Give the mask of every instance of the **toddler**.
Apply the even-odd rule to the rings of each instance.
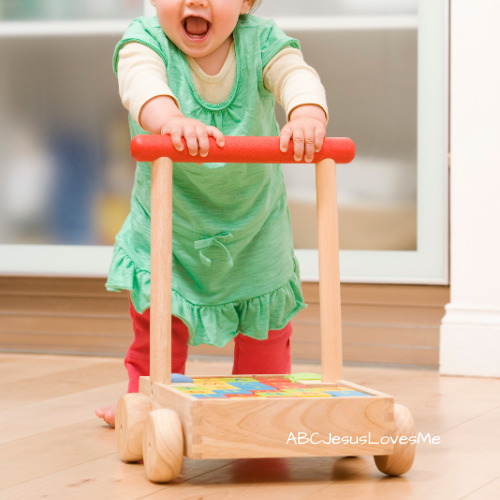
[[[224,147],[224,136],[280,136],[281,149],[286,152],[292,140],[295,161],[312,161],[315,152],[321,149],[326,132],[327,110],[325,92],[316,72],[304,62],[298,41],[285,35],[273,22],[260,19],[248,13],[257,7],[258,0],[152,0],[157,16],[134,20],[115,49],[114,64],[123,103],[128,110],[131,134],[169,134],[176,150],[183,151],[183,138],[190,155],[205,157],[209,151],[208,137],[213,137],[219,147]],[[304,307],[297,261],[295,257],[283,174],[280,164],[198,164],[194,162],[174,165],[173,181],[172,346],[172,372],[184,374],[188,345],[210,344],[221,347],[231,340],[235,341],[233,374],[291,373],[290,349],[291,319]],[[129,375],[129,392],[137,392],[139,376],[149,374],[150,241],[150,198],[151,164],[138,162],[130,213],[116,239],[107,288],[112,291],[128,290],[134,338],[124,361]],[[288,122],[280,133],[274,114],[275,99],[285,108]],[[114,427],[116,405],[96,409],[96,414]]]

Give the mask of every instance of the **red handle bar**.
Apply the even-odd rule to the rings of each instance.
[[[210,148],[208,156],[203,158],[199,155],[191,156],[188,152],[183,138],[184,151],[179,152],[173,147],[170,135],[138,135],[132,140],[130,149],[132,157],[137,161],[153,161],[162,157],[169,157],[173,162],[184,163],[189,162],[200,163],[307,163],[303,160],[298,162],[293,159],[293,145],[291,140],[287,153],[282,153],[279,146],[280,142],[279,137],[237,137],[225,136],[225,147],[219,148],[213,138],[209,138]],[[354,159],[355,153],[355,144],[350,138],[326,138],[322,150],[315,154],[313,164],[326,159],[331,159],[340,164],[350,163]]]

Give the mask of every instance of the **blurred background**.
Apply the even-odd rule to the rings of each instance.
[[[143,0],[0,0],[0,240],[0,244],[59,244],[110,245],[127,214],[134,175],[134,164],[128,153],[129,136],[126,110],[121,105],[111,63],[114,48],[128,22],[143,13]],[[416,250],[417,98],[417,0],[265,0],[256,15],[274,18],[288,34],[300,40],[306,61],[318,71],[327,90],[330,117],[328,135],[351,137],[357,144],[357,158],[351,165],[338,167],[341,248],[355,250]],[[309,166],[284,166],[296,248],[317,248],[314,168]],[[52,21],[55,27],[49,35],[40,33],[39,26]],[[100,22],[99,32],[89,37],[89,27]],[[280,124],[284,125],[284,113],[277,109]]]
[[[68,19],[113,19],[128,18],[132,19],[143,14],[143,0],[31,0],[0,0],[0,15],[3,20],[45,20]]]

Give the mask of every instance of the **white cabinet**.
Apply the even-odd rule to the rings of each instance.
[[[330,111],[329,136],[350,136],[357,144],[357,157],[351,165],[338,167],[341,255],[341,269],[344,281],[422,283],[445,283],[447,279],[447,3],[443,0],[309,0],[265,0],[256,15],[274,18],[282,29],[300,40],[306,61],[318,71],[326,88]],[[1,273],[97,275],[106,273],[113,239],[127,213],[135,166],[128,155],[128,129],[126,111],[122,108],[111,64],[113,49],[131,19],[141,13],[141,1],[116,0],[112,2],[47,0],[27,1],[38,14],[39,21],[19,21],[31,17],[11,9],[21,2],[0,0],[0,16],[7,12],[18,21],[0,21],[0,95],[0,263]],[[295,239],[304,279],[317,280],[314,168],[304,166],[284,166]],[[154,9],[145,1],[145,14],[154,14]],[[284,114],[278,109],[279,121],[284,124]]]
[[[443,0],[351,0],[326,2],[319,0],[306,2],[279,0],[263,3],[258,15],[270,15],[290,35],[299,39],[307,62],[318,71],[327,90],[330,118],[327,135],[352,137],[357,147],[357,157],[351,165],[337,167],[342,280],[348,282],[421,283],[444,284],[448,279],[448,170],[447,165],[448,137],[448,3]],[[300,166],[285,167],[296,245],[303,277],[310,280],[317,279],[314,171]]]
[[[88,19],[92,20],[105,19],[132,19],[142,14],[143,10],[143,0],[108,0],[104,1],[100,0],[0,0],[0,20],[5,21],[28,21],[32,22],[62,20],[83,20]]]

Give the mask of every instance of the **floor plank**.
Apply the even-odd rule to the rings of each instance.
[[[354,475],[345,483],[332,485],[304,497],[308,500],[344,500],[358,498],[364,498],[446,500],[460,500],[466,495],[497,478],[499,473],[500,425],[500,406],[469,420],[447,431],[439,433],[442,443],[434,445],[428,444],[418,445],[415,462],[410,472],[400,478],[387,478],[377,471],[374,465],[360,473]]]
[[[5,457],[0,468],[0,484],[2,488],[14,485],[58,471],[64,470],[83,463],[115,453],[115,438],[114,433],[108,426],[104,426],[98,418],[93,419],[13,441],[0,445],[0,456]]]
[[[67,395],[0,411],[0,444],[9,442],[52,430],[90,420],[95,417],[94,408],[101,406],[106,406],[118,400],[127,390],[127,382],[123,381],[116,384],[109,385]]]
[[[168,494],[168,500],[178,500],[191,498],[216,499],[223,498],[243,500],[265,499],[280,500],[299,500],[312,491],[322,489],[332,484],[337,484],[360,472],[369,467],[369,461],[361,458],[352,459],[342,458],[296,458],[292,459],[262,459],[240,460],[221,468],[202,475],[169,489]],[[142,498],[149,500],[159,500],[165,498],[162,491]]]
[[[463,497],[461,500],[498,500],[500,489],[500,474],[499,476],[485,485],[479,488],[473,492]]]
[[[114,431],[93,415],[94,407],[115,401],[126,389],[126,373],[121,359],[54,356],[13,355],[2,354],[0,358],[0,375],[12,378],[0,380],[0,498],[12,500],[49,499],[89,500],[114,499],[126,500],[147,499],[215,500],[236,498],[244,500],[324,500],[379,500],[497,500],[500,486],[500,379],[440,376],[436,371],[354,366],[344,367],[344,379],[393,395],[397,403],[407,406],[414,416],[417,432],[442,437],[439,445],[424,443],[418,446],[416,460],[411,471],[399,478],[389,478],[378,472],[372,457],[342,458],[272,459],[197,461],[185,460],[181,475],[170,485],[159,485],[148,482],[142,465],[121,463],[116,453]],[[188,361],[187,373],[191,375],[231,374],[232,362]],[[293,371],[321,372],[319,365],[293,365]]]
[[[107,358],[102,358],[78,356],[66,356],[61,359],[61,356],[32,354],[33,355],[19,354],[10,354],[0,353],[0,383],[4,384],[30,378],[43,376],[55,373],[59,373],[69,369],[74,369],[93,366],[107,362]]]
[[[0,410],[74,393],[118,382],[126,379],[126,372],[121,359],[111,359],[106,362],[39,376],[33,373],[31,378],[0,384]]]
[[[28,481],[23,482],[15,486],[0,490],[0,495],[3,500],[28,500],[44,498],[52,500],[76,500],[80,499],[105,500],[117,499],[122,500],[133,500],[145,497],[152,493],[170,491],[173,485],[163,485],[155,484],[147,480],[142,464],[126,464],[120,461],[116,453],[108,456],[94,460]],[[179,477],[175,480],[175,484],[179,484],[198,475],[210,472],[231,463],[227,460],[201,461],[192,461],[186,459]]]

